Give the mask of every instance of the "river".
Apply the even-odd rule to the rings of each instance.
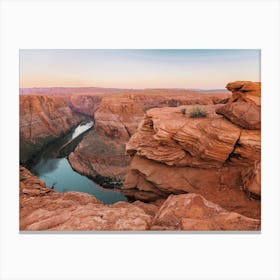
[[[105,204],[111,204],[120,201],[127,201],[126,197],[118,190],[114,190],[102,188],[89,178],[80,174],[73,170],[67,159],[67,154],[63,157],[59,157],[59,152],[61,148],[93,127],[93,122],[89,122],[85,124],[81,124],[75,128],[72,134],[57,142],[48,147],[39,157],[34,165],[31,169],[32,173],[39,177],[43,181],[45,182],[47,186],[52,187],[59,192],[75,191],[84,192],[93,195]]]

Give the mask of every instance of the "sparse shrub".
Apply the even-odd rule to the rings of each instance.
[[[189,117],[192,118],[198,118],[205,117],[207,116],[207,112],[199,106],[196,106],[191,109]]]
[[[181,111],[181,112],[184,116],[186,113],[186,108],[182,108]]]

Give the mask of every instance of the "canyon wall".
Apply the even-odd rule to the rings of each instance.
[[[127,153],[131,156],[132,160],[122,188],[125,195],[133,199],[139,199],[143,201],[153,201],[159,198],[165,198],[172,194],[194,193],[198,194],[228,210],[233,211],[252,218],[260,218],[260,197],[261,193],[260,178],[261,135],[260,130],[260,83],[246,82],[236,82],[228,84],[227,88],[232,91],[232,95],[225,104],[207,105],[200,105],[201,109],[207,113],[206,117],[193,118],[189,116],[195,105],[189,105],[170,108],[161,108],[151,109],[146,112],[144,120],[140,128],[130,139],[126,146]],[[182,114],[182,109],[186,109],[186,114]]]
[[[92,117],[101,102],[103,95],[72,95],[64,97],[63,98],[71,109],[75,112],[81,113],[89,116]]]
[[[19,114],[20,120],[20,162],[25,163],[30,159],[36,155],[43,147],[55,139],[67,133],[80,122],[85,119],[82,115],[74,113],[71,110],[62,99],[58,97],[38,96],[31,96],[25,95],[20,97],[20,110]]]

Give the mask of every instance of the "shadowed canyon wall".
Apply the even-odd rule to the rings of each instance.
[[[79,123],[85,119],[84,115],[77,114],[70,109],[65,102],[65,101],[58,97],[38,96],[31,96],[25,95],[20,97],[20,162],[25,163],[42,150],[42,148],[54,140],[66,134]]]

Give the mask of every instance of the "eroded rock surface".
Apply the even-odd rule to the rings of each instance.
[[[71,97],[71,103],[74,109],[87,114],[91,107],[94,114],[95,123],[94,132],[89,133],[75,150],[69,157],[70,162],[72,167],[79,172],[86,175],[102,181],[101,177],[112,178],[112,181],[118,180],[122,180],[127,171],[130,160],[125,151],[125,145],[137,129],[144,117],[144,113],[148,108],[159,107],[175,107],[181,104],[211,104],[219,102],[230,94],[224,93],[200,93],[188,90],[162,90],[153,89],[149,90],[131,90],[131,94],[128,93],[119,95],[100,95],[98,100],[93,101],[94,96],[83,96]],[[174,151],[168,146],[165,150],[166,156]]]
[[[72,167],[80,173],[93,178],[97,181],[99,181],[100,177],[106,177],[111,178],[113,182],[115,179],[121,179],[125,176],[130,161],[128,156],[125,153],[125,146],[124,144],[104,136],[105,135],[100,134],[94,130],[91,130],[83,139],[78,145],[74,151],[69,156],[69,161]],[[98,183],[102,184],[101,182]]]
[[[48,187],[40,180],[34,176],[26,169],[22,167],[20,169],[20,230],[27,230],[31,231],[44,230],[131,230],[145,230],[149,228],[152,216],[148,214],[148,210],[144,211],[142,207],[138,207],[137,204],[132,204],[124,202],[119,202],[108,206],[104,205],[94,197],[88,194],[77,192],[58,193]]]
[[[238,84],[229,84],[228,88],[234,90],[231,98],[217,105],[200,105],[201,109],[206,112],[207,116],[203,118],[190,118],[189,114],[194,106],[189,105],[172,108],[161,108],[151,109],[146,112],[144,120],[138,130],[131,138],[126,146],[127,153],[133,158],[123,186],[124,193],[129,197],[146,201],[153,201],[160,197],[166,197],[171,194],[177,194],[191,192],[202,195],[207,199],[218,204],[229,211],[235,211],[243,215],[254,218],[260,218],[260,200],[252,200],[251,192],[256,197],[260,197],[260,157],[261,153],[260,130],[245,128],[228,118],[216,113],[229,104],[237,104],[241,102],[246,102],[250,105],[254,104],[260,96],[258,83],[238,82]],[[259,113],[261,107],[256,104]],[[181,113],[184,108],[187,114]]]
[[[182,106],[174,108],[151,109],[146,114],[143,124],[138,132],[133,135],[127,145],[127,152],[132,155],[136,153],[137,155],[145,157],[149,159],[161,162],[171,166],[214,167],[221,167],[232,152],[240,136],[241,130],[226,119],[215,114],[215,109],[221,105],[209,105],[200,107],[208,113],[208,118],[191,118],[181,113],[181,109],[186,109],[187,113],[195,106]]]
[[[199,231],[208,230],[260,230],[260,220],[256,219],[252,219],[236,213],[227,211],[218,205],[206,200],[206,199],[199,195],[195,194],[184,194],[180,195],[170,195],[160,208],[153,219],[151,227],[152,230],[201,230]]]
[[[216,110],[217,113],[222,115],[228,119],[232,122],[246,129],[261,129],[261,113],[260,109],[261,103],[261,88],[260,83],[254,82],[242,82],[235,82],[227,84],[227,89],[232,91],[232,96],[229,100],[227,104],[221,107]]]
[[[84,174],[93,178],[101,183],[104,177],[113,179],[111,181],[112,187],[117,178],[117,183],[122,179],[126,173],[130,161],[128,156],[125,152],[125,143],[136,130],[140,121],[142,120],[144,114],[141,108],[129,98],[119,97],[121,98],[104,97],[102,101],[94,115],[95,121],[94,131],[89,132],[76,148],[74,152],[70,154],[69,159],[71,166],[80,173]]]
[[[57,138],[67,133],[80,122],[85,119],[84,117],[73,112],[71,110],[62,99],[58,97],[38,96],[31,96],[25,95],[20,97],[20,160],[24,163],[42,149],[42,147]]]
[[[77,231],[81,230],[85,231],[89,230],[94,231],[119,231],[127,230],[131,231],[156,230],[260,230],[260,221],[255,219],[248,218],[234,212],[230,212],[198,195],[194,194],[180,195],[171,195],[165,200],[158,200],[153,203],[145,203],[140,201],[136,201],[132,203],[120,202],[109,205],[105,205],[91,195],[78,192],[71,192],[59,193],[49,188],[39,179],[33,175],[24,167],[20,167],[20,230],[27,231],[39,231],[43,230],[58,231]]]
[[[126,142],[137,129],[138,125],[141,121],[143,119],[144,113],[140,106],[131,99],[130,98],[122,97],[117,98],[115,97],[107,97],[102,99],[102,101],[98,109],[95,114],[95,130],[100,133],[110,138],[120,142]]]

